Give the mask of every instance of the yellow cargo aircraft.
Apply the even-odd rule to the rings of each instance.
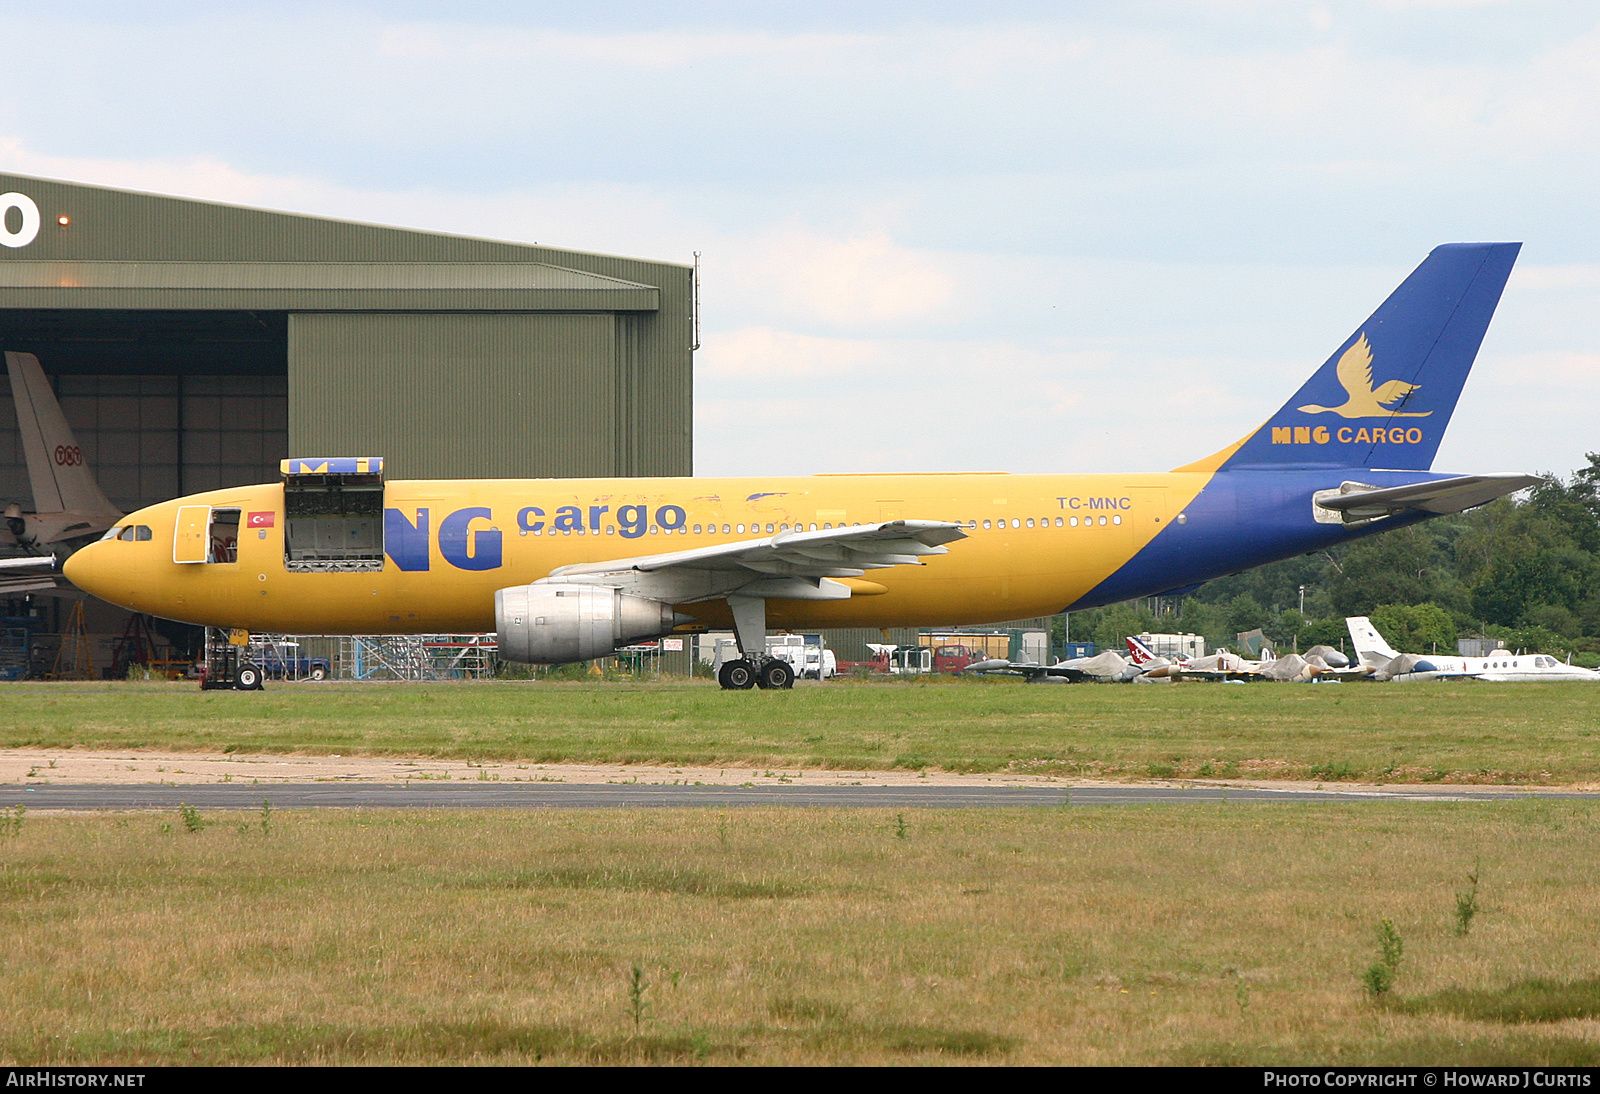
[[[1439,475],[1428,470],[1520,247],[1516,244],[1455,244],[1438,247],[1265,425],[1217,454],[1167,473],[1112,475],[904,474],[750,479],[681,478],[386,481],[378,457],[284,460],[282,482],[213,491],[142,509],[67,560],[64,573],[77,586],[128,609],[207,626],[299,633],[497,632],[501,657],[533,663],[567,663],[606,655],[620,646],[676,632],[733,626],[742,656],[724,665],[719,681],[728,689],[789,687],[793,670],[765,653],[766,629],[985,623],[1041,615],[1189,588],[1211,578],[1486,502],[1537,481],[1526,475]]]

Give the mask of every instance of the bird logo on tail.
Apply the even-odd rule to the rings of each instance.
[[[1413,392],[1419,390],[1421,386],[1395,379],[1374,388],[1372,374],[1373,353],[1364,332],[1341,357],[1336,367],[1336,377],[1348,396],[1345,403],[1334,408],[1311,404],[1295,408],[1302,413],[1333,413],[1349,419],[1380,417],[1426,417],[1433,411],[1405,412],[1389,408],[1387,404],[1400,403]]]

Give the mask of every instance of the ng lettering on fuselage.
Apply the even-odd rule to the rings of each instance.
[[[650,506],[639,504],[620,506],[615,513],[615,524],[601,522],[611,506],[597,505],[587,506],[587,524],[583,507],[572,505],[553,507],[548,515],[544,507],[524,506],[517,513],[516,522],[521,536],[549,533],[615,534],[625,539],[641,538],[653,527],[672,534],[686,528],[687,510],[674,504],[656,507],[652,526]],[[461,570],[480,571],[499,569],[503,564],[503,537],[490,507],[470,507],[453,511],[438,522],[437,540],[440,556],[451,565]],[[424,505],[408,512],[398,508],[384,509],[384,551],[400,571],[424,572],[430,569],[431,510]]]

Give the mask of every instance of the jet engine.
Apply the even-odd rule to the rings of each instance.
[[[532,585],[499,589],[495,596],[495,615],[499,655],[508,660],[538,664],[563,664],[606,656],[622,645],[671,633],[679,618],[670,605],[601,585]]]

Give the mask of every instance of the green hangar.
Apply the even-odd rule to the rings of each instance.
[[[124,512],[187,493],[278,478],[280,459],[293,456],[380,455],[393,478],[535,477],[688,475],[691,468],[695,277],[691,266],[356,223],[11,175],[0,175],[0,349],[36,355],[105,494]],[[0,402],[0,503],[34,508],[13,403]],[[121,625],[99,606],[91,612],[90,631],[120,631]]]
[[[109,498],[125,510],[199,490],[275,479],[287,455],[383,455],[389,476],[403,478],[686,475],[691,469],[694,271],[688,266],[355,223],[0,174],[0,349],[33,352],[54,382],[64,412]],[[31,501],[10,402],[0,409],[0,501]]]

